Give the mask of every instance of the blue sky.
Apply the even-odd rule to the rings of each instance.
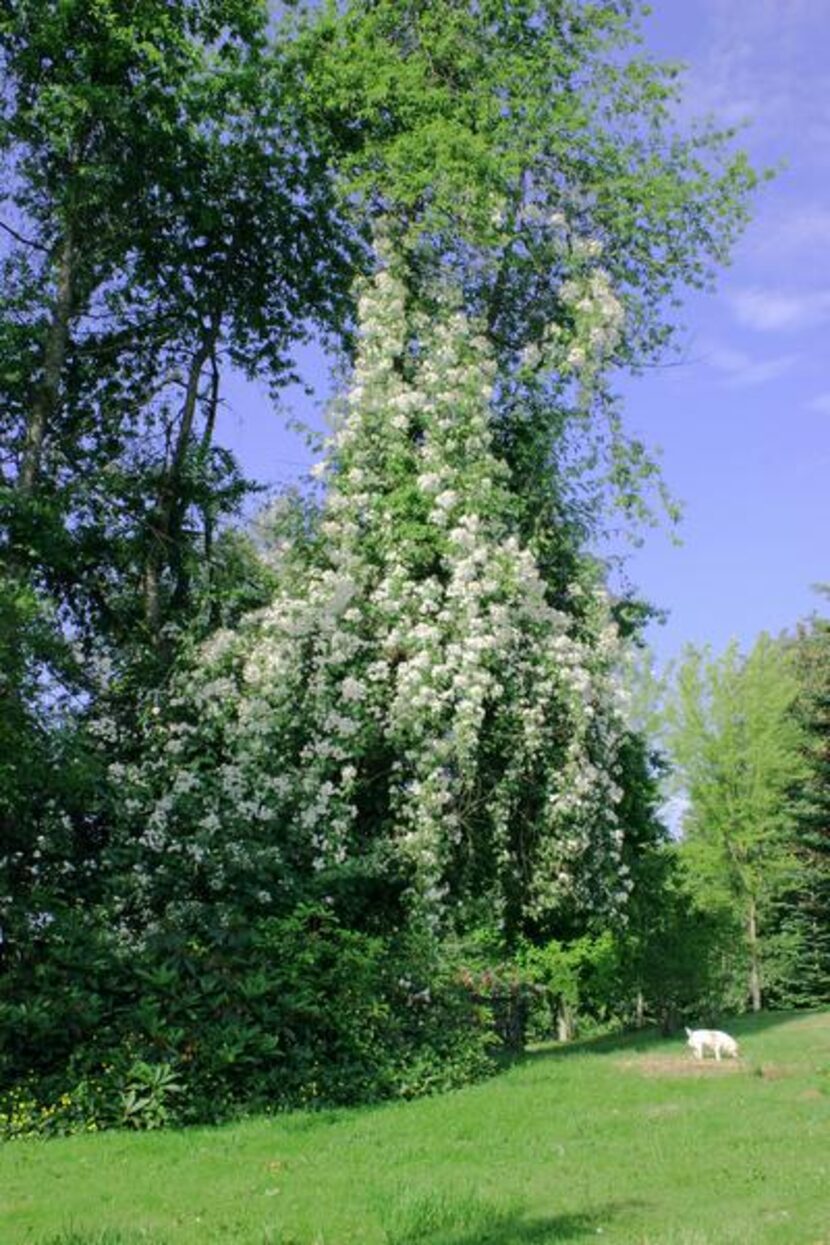
[[[680,549],[656,532],[631,559],[630,574],[649,599],[671,611],[669,621],[650,635],[659,657],[673,656],[686,641],[724,646],[732,635],[748,645],[760,629],[779,631],[821,605],[810,584],[830,580],[830,122],[830,3],[826,0],[657,0],[647,27],[647,43],[657,54],[687,63],[686,109],[690,114],[711,111],[726,122],[750,122],[741,139],[757,166],[787,164],[759,193],[753,221],[714,295],[693,298],[687,308],[684,362],[625,384],[629,424],[663,449],[662,463],[668,484],[686,505]]]
[[[669,488],[685,505],[679,548],[660,530],[647,534],[644,546],[631,554],[627,573],[646,598],[669,613],[667,624],[651,629],[649,638],[661,662],[677,654],[686,641],[722,648],[733,635],[747,646],[761,629],[777,632],[821,606],[810,585],[830,579],[830,70],[830,0],[656,0],[645,28],[646,46],[660,56],[688,65],[684,109],[690,116],[710,112],[726,123],[750,122],[741,139],[757,166],[786,165],[759,193],[751,225],[713,295],[695,295],[686,305],[684,347],[680,360],[623,383],[628,426],[662,451],[662,465]],[[300,477],[311,458],[301,440],[286,430],[255,386],[232,385],[225,431],[249,471],[265,481],[284,482]]]

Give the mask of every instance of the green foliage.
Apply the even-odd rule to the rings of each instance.
[[[706,282],[740,230],[755,177],[726,134],[704,126],[688,139],[674,129],[675,73],[636,52],[637,5],[627,1],[403,5],[392,0],[294,8],[283,25],[260,0],[25,0],[0,12],[0,152],[6,168],[0,307],[0,416],[5,577],[0,598],[0,934],[0,1073],[18,1097],[6,1112],[8,1131],[56,1131],[211,1119],[254,1106],[353,1102],[451,1087],[489,1069],[493,1023],[505,1042],[520,1043],[533,990],[507,958],[522,936],[548,949],[549,988],[603,1018],[621,948],[600,920],[640,903],[657,840],[651,765],[616,709],[614,668],[640,607],[607,601],[601,568],[585,553],[609,494],[637,521],[658,475],[645,447],[627,437],[608,386],[615,369],[657,357],[671,336],[674,292]],[[271,547],[227,529],[252,488],[216,435],[223,379],[230,365],[279,388],[293,374],[292,349],[312,334],[356,360],[351,396],[329,455],[330,486],[321,504],[295,497],[270,513]],[[465,986],[454,940],[483,925],[506,945]],[[386,316],[365,314],[372,287]]]
[[[125,1085],[120,1098],[120,1116],[116,1122],[126,1127],[136,1129],[152,1129],[164,1126],[171,1118],[171,1105],[183,1088],[177,1076],[176,1070],[168,1063],[150,1064],[138,1059],[127,1071]]]
[[[792,795],[794,819],[794,875],[776,910],[777,940],[781,948],[777,960],[787,966],[772,984],[772,997],[780,1006],[816,1006],[830,1000],[830,625],[826,618],[816,617],[799,627],[789,646],[798,687],[794,713],[802,731],[803,775]]]
[[[743,927],[751,1001],[754,1008],[761,1006],[764,938],[771,925],[773,907],[791,881],[795,867],[793,791],[804,775],[800,727],[793,712],[797,689],[790,658],[782,645],[763,634],[745,659],[733,643],[719,659],[690,649],[678,672],[674,699],[669,712],[668,743],[690,806],[684,822],[685,838],[683,852],[692,882],[704,907],[726,908]]]
[[[216,1120],[245,1109],[278,1110],[294,1105],[322,1106],[433,1092],[477,1079],[492,1069],[490,1012],[469,996],[453,963],[441,959],[429,939],[375,937],[344,928],[327,908],[306,907],[285,918],[263,920],[207,938],[160,938],[136,960],[102,932],[95,941],[83,929],[52,923],[41,945],[0,982],[3,1083],[14,1085],[2,1113],[5,1136],[83,1131],[115,1126],[149,1130],[171,1122]]]
[[[44,1106],[25,1086],[21,1085],[0,1095],[0,1139],[11,1140],[37,1136],[65,1136],[98,1131],[98,1125],[91,1116],[84,1086],[73,1092],[64,1092],[52,1103]]]
[[[127,1047],[107,1053],[111,1061],[77,1078],[79,1061],[73,1061],[62,1073],[58,1072],[41,1082],[34,1075],[0,1097],[0,1138],[11,1140],[34,1136],[65,1136],[96,1132],[103,1128],[118,1127],[136,1130],[150,1130],[164,1126],[177,1117],[173,1106],[184,1088],[171,1064],[131,1060]],[[60,1081],[71,1086],[57,1094],[54,1087]]]
[[[3,191],[6,214],[20,226],[4,233],[0,322],[4,359],[0,382],[4,463],[10,469],[2,497],[7,561],[44,595],[56,620],[71,631],[87,669],[64,680],[76,696],[129,718],[140,685],[157,685],[194,620],[217,625],[225,581],[220,532],[251,490],[230,453],[215,442],[222,378],[230,364],[280,385],[292,374],[291,347],[315,325],[323,335],[336,333],[348,314],[359,249],[353,230],[339,220],[326,157],[297,108],[298,87],[284,47],[268,45],[268,7],[229,0],[86,4],[50,2],[15,5],[0,19],[0,58],[5,86],[0,149],[12,173]]]
[[[540,988],[532,1023],[532,1033],[538,1040],[555,1036],[565,1042],[610,1018],[609,1005],[614,996],[614,987],[618,971],[618,944],[612,932],[608,930],[597,936],[585,935],[568,943],[551,940],[543,945],[526,947],[521,959],[525,972]]]
[[[476,931],[473,937],[467,937],[463,944],[462,965],[457,978],[475,1005],[485,1009],[493,1029],[494,1041],[500,1042],[503,1051],[515,1054],[524,1048],[539,988],[524,964],[518,958],[508,959],[503,957],[504,948],[496,936],[490,936],[484,931]]]
[[[0,576],[0,971],[13,960],[18,942],[37,937],[37,926],[54,905],[81,901],[95,892],[95,878],[88,866],[101,838],[101,792],[105,784],[102,762],[87,734],[78,727],[69,699],[64,695],[62,677],[72,681],[79,667],[68,638],[59,631],[51,603],[16,571]]]
[[[359,249],[351,228],[339,222],[325,156],[297,110],[297,87],[283,49],[268,46],[268,7],[231,0],[141,0],[131,3],[23,2],[0,13],[0,64],[4,85],[0,148],[5,170],[0,257],[0,449],[3,478],[0,487],[0,651],[3,684],[0,699],[0,960],[12,960],[40,917],[92,902],[121,792],[107,767],[134,754],[137,725],[178,651],[263,603],[274,579],[248,539],[225,529],[251,491],[230,453],[215,443],[222,377],[229,363],[280,384],[292,373],[291,347],[315,326],[334,334],[347,316]]]
[[[450,0],[424,5],[356,0],[345,7],[329,4],[304,25],[296,48],[305,68],[304,98],[309,111],[341,146],[340,180],[359,217],[377,223],[407,258],[407,283],[429,314],[435,273],[449,273],[464,293],[466,309],[481,318],[500,363],[501,383],[495,423],[527,538],[533,535],[551,581],[561,586],[570,536],[596,525],[605,487],[631,519],[642,521],[659,474],[646,448],[626,433],[603,379],[609,365],[641,363],[662,353],[673,331],[674,295],[684,285],[707,285],[741,229],[756,175],[732,145],[732,134],[704,123],[686,136],[675,123],[679,70],[651,59],[639,49],[640,5],[624,0],[593,6],[570,0],[464,5]],[[613,340],[597,333],[580,386],[550,359],[550,346],[568,334],[574,316],[562,294],[568,282],[606,273],[627,314]]]
[[[741,928],[730,909],[703,904],[675,846],[665,848],[652,862],[650,903],[640,909],[625,933],[622,948],[622,977],[628,988],[626,1007],[618,1009],[625,1018],[642,1023],[644,1018],[656,1020],[664,1033],[669,1033],[682,1021],[699,1025],[707,1020],[713,1024],[723,1012],[741,1009],[745,998],[745,958]],[[635,990],[641,999],[639,1016],[630,1010]]]

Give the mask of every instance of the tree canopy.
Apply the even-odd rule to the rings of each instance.
[[[690,804],[684,821],[686,853],[696,879],[709,898],[735,910],[746,938],[749,992],[754,1009],[759,1009],[762,1001],[762,927],[771,925],[775,904],[790,883],[795,869],[795,828],[794,793],[804,777],[801,731],[794,711],[798,687],[789,654],[783,646],[763,633],[745,659],[733,642],[719,658],[690,649],[678,671],[675,697],[669,711],[670,749]]]
[[[656,816],[658,765],[618,693],[625,649],[645,612],[641,602],[611,598],[595,547],[615,504],[637,525],[649,516],[659,476],[647,448],[628,434],[613,392],[619,371],[651,364],[670,346],[682,289],[707,285],[743,226],[756,176],[726,129],[677,125],[678,71],[653,61],[639,43],[639,6],[628,0],[498,0],[269,6],[235,0],[28,0],[0,6],[0,154],[6,175],[0,203],[0,409],[4,576],[0,598],[2,787],[0,1073],[70,1105],[59,1118],[157,1125],[182,1087],[181,1119],[208,1119],[251,1102],[348,1101],[462,1082],[488,1066],[487,1014],[502,1033],[520,1034],[539,981],[499,990],[485,956],[539,966],[610,1015],[612,985],[620,1015],[701,996],[655,984],[654,940],[708,935]],[[708,733],[684,732],[700,842],[717,846],[734,901],[762,904],[788,818],[778,797],[791,776],[790,753],[758,727],[786,677],[762,649],[741,668],[733,655],[708,684],[701,665],[687,667],[685,708],[746,692],[745,720],[714,725],[754,748],[769,784],[746,785],[744,816]],[[318,481],[271,507],[256,529],[235,522],[254,487],[216,431],[225,380],[233,369],[265,381],[275,397],[294,374],[294,348],[313,337],[340,360],[343,380]]]

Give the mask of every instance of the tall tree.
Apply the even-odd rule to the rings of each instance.
[[[345,8],[328,4],[297,43],[306,55],[309,106],[341,141],[345,188],[360,211],[385,220],[398,249],[407,256],[407,284],[427,305],[436,271],[452,271],[469,311],[479,319],[501,370],[493,416],[499,454],[509,466],[524,528],[552,585],[565,589],[570,545],[597,521],[597,506],[608,485],[623,508],[640,517],[656,470],[644,447],[626,436],[605,378],[618,365],[644,365],[660,355],[672,333],[673,294],[685,284],[706,285],[746,217],[747,193],[756,179],[743,157],[732,151],[729,134],[703,125],[686,137],[672,121],[678,88],[676,68],[655,63],[638,48],[638,4],[628,0],[597,4],[574,0],[401,3],[397,0],[355,0]]]
[[[730,908],[741,921],[745,938],[749,999],[754,1010],[761,1009],[763,997],[765,937],[772,932],[774,904],[790,883],[794,870],[795,817],[791,793],[804,774],[801,733],[793,711],[798,689],[790,658],[782,645],[763,633],[744,659],[733,642],[719,658],[707,651],[688,649],[678,671],[669,714],[668,742],[689,806],[684,821],[684,858],[705,902]]]
[[[0,39],[7,89],[1,144],[10,167],[8,284],[6,417],[14,556],[38,564],[76,628],[134,646],[136,636],[169,659],[171,626],[191,597],[197,553],[213,550],[217,513],[233,506],[244,486],[212,441],[222,359],[278,376],[286,370],[286,344],[311,325],[341,327],[361,232],[381,219],[407,260],[406,281],[428,306],[436,269],[451,267],[469,310],[481,320],[501,370],[493,422],[528,539],[552,591],[565,599],[576,555],[609,475],[624,506],[637,510],[654,468],[642,446],[627,442],[602,380],[606,367],[653,358],[671,331],[663,312],[677,284],[704,282],[742,224],[752,173],[719,132],[704,129],[685,140],[672,127],[674,72],[634,53],[636,6],[624,0],[598,7],[569,0],[479,6],[370,4],[314,8],[266,48],[266,7],[229,0],[126,0],[44,5],[30,1],[4,10]],[[352,231],[334,213],[330,162],[336,155]]]
[[[266,376],[276,387],[291,374],[291,346],[313,330],[336,333],[347,315],[359,242],[337,213],[327,156],[301,115],[295,69],[284,51],[269,46],[267,5],[229,0],[25,0],[0,7],[0,63],[4,86],[0,126],[2,160],[0,338],[2,644],[8,660],[0,704],[3,738],[21,743],[10,762],[19,777],[2,799],[4,841],[14,845],[12,894],[25,877],[39,887],[52,859],[63,887],[83,894],[77,863],[98,851],[107,834],[98,815],[100,778],[94,757],[130,743],[137,702],[163,679],[175,651],[175,637],[195,624],[209,630],[223,613],[217,588],[230,566],[251,580],[251,592],[233,590],[241,604],[252,604],[264,573],[236,540],[219,539],[222,520],[237,510],[247,487],[231,455],[215,443],[222,377],[229,364]],[[63,757],[74,730],[73,754],[90,758],[88,792],[66,804]],[[89,718],[104,720],[105,739],[84,730]]]
[[[230,456],[215,445],[215,419],[226,362],[279,379],[289,371],[290,344],[314,326],[335,333],[348,317],[347,287],[370,227],[393,240],[410,300],[431,315],[439,271],[450,274],[498,369],[489,416],[495,453],[507,469],[519,535],[540,568],[549,605],[578,614],[591,634],[591,593],[575,598],[571,586],[591,574],[581,550],[609,476],[623,504],[636,511],[653,468],[641,445],[627,444],[604,379],[609,369],[654,358],[671,332],[664,310],[678,284],[704,282],[742,224],[753,175],[724,134],[705,128],[684,139],[671,122],[675,74],[636,52],[635,5],[620,0],[599,6],[573,0],[407,5],[389,1],[312,8],[267,44],[267,6],[230,0],[50,0],[3,7],[0,46],[5,84],[0,144],[7,167],[3,398],[5,498],[12,599],[41,600],[43,625],[9,630],[32,676],[25,686],[65,686],[85,712],[121,697],[131,714],[142,690],[164,679],[180,633],[207,594],[206,626],[217,622],[215,583],[222,555],[216,529],[246,488]]]
[[[795,852],[797,867],[793,887],[783,900],[779,917],[783,931],[795,939],[794,961],[788,979],[782,986],[782,996],[798,1005],[824,1005],[830,1000],[830,621],[817,615],[797,629],[791,648],[798,688],[795,711],[802,730],[805,772],[793,794],[796,833]]]
[[[274,599],[264,610],[197,653],[158,719],[151,717],[148,754],[134,772],[132,830],[125,847],[128,903],[139,930],[182,920],[214,920],[250,901],[257,910],[278,910],[315,882],[331,897],[358,890],[371,910],[372,878],[403,889],[409,914],[437,925],[498,924],[508,939],[575,914],[622,906],[630,887],[617,774],[623,742],[612,677],[619,637],[604,593],[586,567],[572,586],[573,609],[551,606],[533,556],[521,542],[504,471],[493,451],[488,411],[497,369],[485,342],[446,289],[439,316],[428,319],[407,304],[406,287],[390,262],[361,297],[360,346],[353,382],[330,451],[319,543],[310,556],[288,551]]]
[[[0,143],[7,165],[4,334],[12,349],[5,357],[5,486],[14,566],[26,565],[70,616],[74,630],[124,643],[137,635],[156,648],[190,597],[194,524],[209,551],[218,514],[237,503],[243,485],[227,453],[216,453],[214,435],[222,372],[228,362],[279,382],[291,373],[291,346],[316,324],[325,333],[343,323],[355,259],[352,234],[338,224],[326,162],[298,110],[294,70],[266,43],[267,7],[228,0],[102,0],[98,3],[22,3],[5,11],[0,27],[0,47],[6,88]]]

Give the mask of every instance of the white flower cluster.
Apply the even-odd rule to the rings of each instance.
[[[574,323],[573,335],[567,347],[564,360],[565,369],[576,373],[586,385],[611,357],[622,337],[626,310],[615,294],[608,274],[602,267],[595,267],[584,276],[574,277],[563,284],[561,294],[564,303],[570,309]]]
[[[527,345],[523,351],[522,362],[533,370],[542,369],[577,378],[584,388],[588,388],[612,357],[623,337],[626,313],[624,305],[616,293],[609,272],[598,263],[603,249],[600,240],[591,238],[576,238],[571,245],[573,272],[561,285],[559,295],[567,314],[568,326],[555,321],[547,324],[539,339]]]
[[[517,895],[522,915],[544,916],[564,900],[599,906],[619,891],[622,838],[615,811],[620,795],[613,782],[620,728],[611,674],[618,644],[603,593],[582,585],[578,622],[551,605],[534,559],[511,530],[511,498],[491,443],[490,400],[496,370],[485,342],[449,299],[433,324],[407,314],[403,288],[390,271],[382,271],[360,297],[361,341],[353,382],[329,447],[322,525],[324,552],[234,636],[223,635],[204,648],[202,666],[180,693],[197,738],[183,737],[179,721],[161,723],[156,791],[165,765],[182,766],[184,745],[196,771],[168,780],[147,820],[146,847],[157,856],[184,832],[200,836],[208,862],[221,836],[236,843],[234,868],[255,867],[261,851],[272,861],[326,870],[377,849],[410,880],[412,902],[429,920],[440,920],[445,906],[470,894],[487,897],[506,920]],[[622,313],[600,271],[567,293],[585,323],[603,331],[591,348],[609,350]]]

